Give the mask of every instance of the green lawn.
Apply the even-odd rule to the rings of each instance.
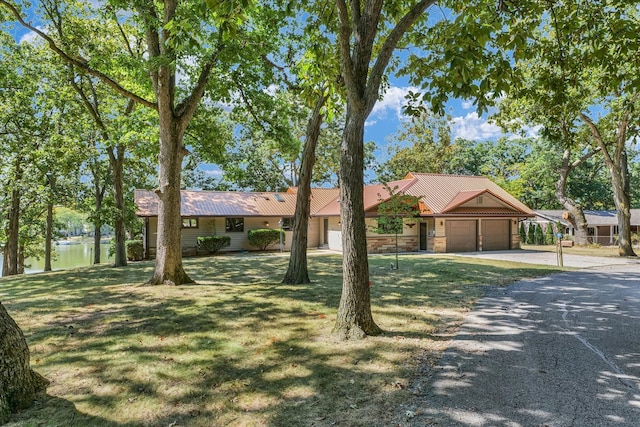
[[[13,419],[8,425],[117,426],[272,426],[389,425],[399,404],[411,398],[407,386],[420,361],[435,362],[463,316],[489,285],[505,285],[519,278],[545,275],[558,270],[548,267],[436,256],[402,256],[399,271],[389,269],[393,256],[378,256],[370,258],[373,314],[385,334],[352,343],[336,343],[330,338],[341,291],[341,258],[336,255],[312,255],[309,262],[313,284],[296,286],[279,284],[288,263],[284,255],[226,256],[186,259],[185,268],[199,284],[179,287],[147,287],[139,285],[151,275],[152,262],[136,263],[120,270],[105,266],[0,279],[0,299],[28,337],[34,368],[51,381],[47,397]]]

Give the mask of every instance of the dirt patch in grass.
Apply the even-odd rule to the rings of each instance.
[[[151,275],[152,263],[136,263],[124,269],[100,267],[0,279],[0,299],[28,337],[34,368],[52,382],[46,395],[34,407],[15,416],[9,426],[65,425],[144,426],[381,426],[391,424],[397,406],[413,398],[406,387],[421,365],[435,363],[464,316],[489,285],[505,285],[520,278],[544,275],[558,270],[538,266],[432,256],[402,256],[399,270],[389,270],[392,257],[371,257],[372,308],[377,322],[386,333],[354,343],[335,343],[330,337],[341,292],[341,258],[336,255],[316,255],[309,257],[312,285],[281,285],[287,262],[286,256],[262,256],[222,256],[184,260],[186,269],[199,284],[179,287],[151,287],[139,286]]]

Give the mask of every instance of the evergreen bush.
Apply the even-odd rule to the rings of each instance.
[[[545,234],[545,244],[548,245],[553,245],[555,242],[555,236],[552,223],[548,223],[546,227]]]
[[[531,223],[530,221],[527,234],[527,238],[526,243],[529,244],[534,244],[535,242],[535,225],[532,221]]]
[[[144,259],[144,248],[142,240],[128,240],[125,242],[127,258],[130,261],[139,261]]]
[[[206,251],[210,254],[215,254],[223,248],[230,246],[231,240],[230,236],[224,235],[214,235],[210,236],[199,236],[197,239],[198,248]]]
[[[535,244],[540,245],[544,244],[544,235],[542,229],[543,228],[539,225],[536,225],[535,228]]]
[[[527,238],[525,226],[524,222],[520,222],[519,232],[520,238],[520,242],[524,244],[525,242],[526,244],[526,238]]]
[[[279,229],[273,229],[269,228],[267,229],[260,229],[250,230],[248,233],[248,237],[249,243],[253,246],[257,247],[261,250],[265,250],[269,246],[276,243],[280,242],[281,236],[283,245],[285,241],[285,234],[283,230]]]

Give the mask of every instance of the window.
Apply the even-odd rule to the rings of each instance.
[[[282,218],[281,227],[284,230],[291,230],[293,227],[294,222],[294,218],[289,217],[287,218]]]
[[[382,217],[377,219],[377,234],[403,234],[403,222],[402,218],[398,217]]]
[[[244,230],[244,218],[226,218],[225,221],[225,231],[228,232],[243,232]]]
[[[182,218],[182,228],[198,228],[198,219],[196,218]]]

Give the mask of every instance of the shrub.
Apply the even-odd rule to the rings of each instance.
[[[519,232],[520,238],[520,242],[523,244],[527,243],[526,242],[526,233],[525,224],[524,222],[520,222]]]
[[[552,223],[548,223],[545,232],[545,244],[548,245],[553,245],[555,242],[555,236]]]
[[[261,250],[265,250],[269,246],[280,241],[280,237],[282,234],[282,242],[284,245],[285,239],[285,234],[283,230],[279,229],[256,229],[248,231],[248,237],[249,243],[253,246],[257,247]]]
[[[198,248],[206,250],[210,254],[214,254],[221,250],[222,248],[230,246],[231,239],[230,236],[222,235],[213,235],[211,236],[201,236],[197,238]]]
[[[539,225],[536,225],[535,228],[535,244],[540,245],[544,244],[544,235],[542,229],[543,228]]]
[[[144,249],[142,240],[128,240],[125,242],[126,248],[127,259],[130,261],[138,261],[143,260],[144,256]]]
[[[534,237],[535,231],[535,225],[532,221],[531,223],[530,221],[527,234],[527,239],[526,243],[531,244],[535,244],[535,235]]]

